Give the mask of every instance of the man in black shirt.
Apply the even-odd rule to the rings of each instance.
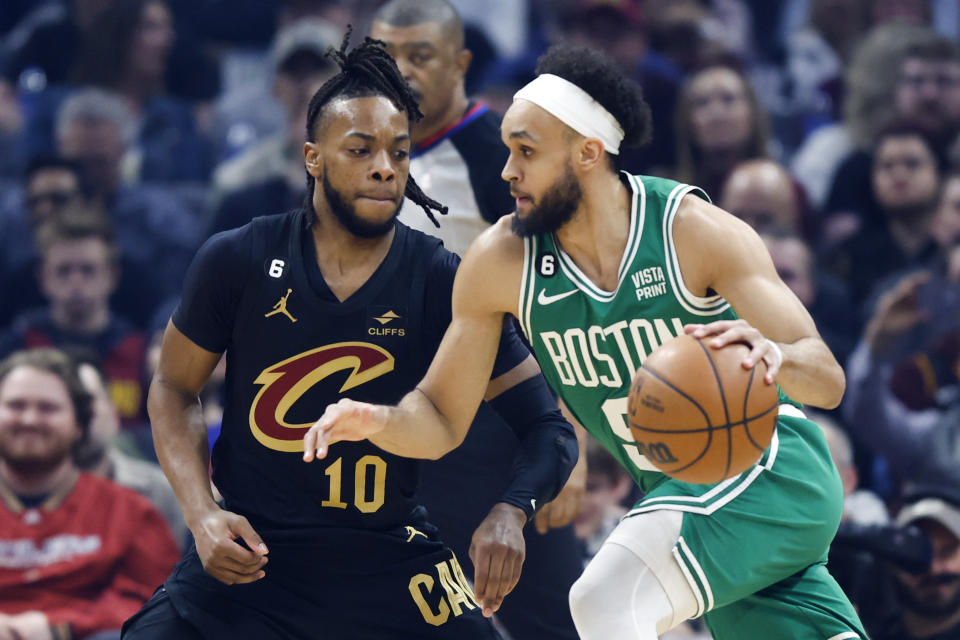
[[[335,443],[320,463],[302,455],[304,434],[326,405],[342,398],[396,403],[425,372],[449,322],[452,283],[458,260],[435,240],[395,222],[404,194],[431,215],[441,207],[408,179],[410,124],[420,113],[388,54],[369,40],[348,54],[345,44],[335,56],[342,70],[314,95],[308,109],[304,154],[310,200],[303,210],[256,219],[244,227],[213,236],[197,254],[167,332],[149,401],[159,459],[176,491],[196,543],[151,601],[126,625],[125,638],[496,638],[496,632],[480,614],[491,615],[516,583],[524,555],[509,535],[493,536],[473,556],[488,567],[489,577],[472,592],[456,559],[441,542],[415,498],[418,458],[437,458],[458,445],[466,433],[454,430],[411,430],[398,439]],[[513,484],[482,525],[500,533],[521,528],[537,504],[549,501],[560,489],[577,457],[573,429],[560,417],[538,368],[513,331],[506,329],[486,399],[517,429],[524,444]],[[227,351],[226,400],[223,427],[212,454],[213,481],[223,497],[223,507],[215,502],[207,479],[206,434],[196,397],[223,351]]]

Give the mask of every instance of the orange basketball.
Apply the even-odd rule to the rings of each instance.
[[[766,364],[762,361],[752,369],[744,369],[741,364],[750,351],[746,344],[736,343],[717,349],[691,336],[682,335],[666,342],[646,359],[633,379],[628,402],[629,425],[640,452],[661,471],[681,481],[701,484],[718,482],[738,474],[753,466],[770,444],[778,412],[778,394],[776,385],[765,384]]]

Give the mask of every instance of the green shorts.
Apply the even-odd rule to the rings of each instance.
[[[836,640],[868,637],[852,606],[826,568],[827,551],[840,523],[843,500],[842,486],[821,429],[792,406],[782,405],[773,442],[756,466],[738,476],[713,485],[695,485],[668,479],[639,502],[625,517],[666,509],[684,512],[681,534],[673,551],[697,599],[699,611],[716,640]]]

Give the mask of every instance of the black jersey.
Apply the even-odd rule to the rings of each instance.
[[[206,242],[191,266],[180,305],[172,318],[177,328],[203,349],[227,352],[226,393],[222,430],[212,452],[213,481],[224,497],[226,508],[249,517],[255,527],[282,528],[339,527],[381,529],[422,522],[423,515],[416,503],[417,461],[385,452],[368,441],[335,443],[325,459],[308,464],[302,461],[302,436],[328,405],[344,397],[375,403],[396,403],[423,377],[450,320],[450,297],[458,259],[437,240],[398,224],[391,248],[376,272],[350,298],[339,302],[326,287],[317,263],[306,214],[300,211],[255,219],[244,227],[218,234]],[[514,333],[505,332],[495,372],[508,370],[528,356]]]

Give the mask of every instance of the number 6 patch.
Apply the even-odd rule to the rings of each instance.
[[[286,265],[284,260],[277,258],[271,260],[267,266],[265,263],[267,274],[272,278],[278,279],[282,277]]]
[[[551,253],[544,253],[539,256],[538,261],[538,271],[541,276],[549,278],[555,275],[556,271],[556,256]]]

